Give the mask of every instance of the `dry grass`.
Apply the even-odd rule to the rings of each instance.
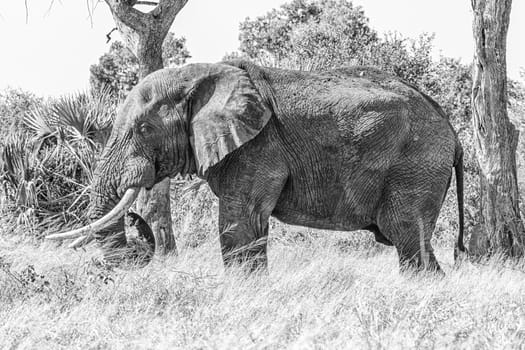
[[[451,267],[451,250],[437,252],[447,277],[399,275],[395,253],[392,249],[376,249],[371,253],[341,249],[340,237],[306,239],[294,244],[284,240],[272,240],[270,248],[270,274],[246,275],[241,269],[223,270],[217,241],[209,241],[198,247],[184,249],[178,257],[158,258],[146,268],[132,271],[109,271],[93,263],[94,250],[76,252],[46,244],[39,246],[6,238],[0,244],[0,253],[4,263],[0,273],[0,348],[36,348],[43,349],[76,348],[154,349],[195,348],[244,349],[275,348],[360,348],[370,349],[449,348],[488,349],[525,347],[525,267],[503,268],[493,262],[483,265],[465,264],[457,270]]]

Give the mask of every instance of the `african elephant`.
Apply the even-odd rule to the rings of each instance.
[[[429,242],[455,168],[459,215],[458,249],[463,252],[463,151],[457,136],[443,111],[431,98],[400,79],[372,68],[356,67],[314,72],[298,71],[261,67],[246,61],[233,61],[214,64],[192,64],[176,69],[163,69],[149,75],[130,92],[119,113],[95,174],[92,186],[90,214],[95,222],[86,228],[50,237],[56,239],[73,238],[94,230],[99,240],[119,229],[124,214],[133,202],[140,188],[148,189],[166,177],[194,174],[206,180],[219,201],[219,230],[223,259],[226,265],[245,259],[253,269],[267,266],[266,243],[269,216],[273,216],[285,223],[332,230],[370,230],[377,241],[396,247],[402,267],[431,270],[441,270]]]

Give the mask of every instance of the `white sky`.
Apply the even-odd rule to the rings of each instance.
[[[93,26],[89,18],[85,0],[55,0],[52,10],[48,12],[48,7],[52,0],[28,0],[30,12],[28,25],[25,21],[24,0],[0,0],[0,49],[3,54],[0,58],[0,90],[7,86],[18,87],[43,95],[58,95],[88,88],[89,68],[109,47],[105,36],[114,26],[109,10],[104,3],[100,3],[93,16]],[[371,27],[381,32],[393,30],[414,38],[421,32],[435,32],[435,54],[461,58],[465,62],[472,60],[473,44],[471,28],[472,15],[469,0],[353,0],[354,4],[362,6],[370,20]],[[287,1],[283,0],[190,0],[176,18],[172,31],[178,36],[185,36],[190,53],[193,57],[190,62],[217,62],[227,53],[238,49],[238,24],[248,16],[254,18]],[[525,67],[525,0],[514,0],[508,39],[508,54],[507,59],[509,75],[517,80],[520,67]],[[119,38],[115,31],[112,38]]]

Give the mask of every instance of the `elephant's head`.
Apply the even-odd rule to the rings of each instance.
[[[154,185],[166,177],[196,173],[202,178],[206,178],[210,169],[230,153],[256,136],[270,119],[271,114],[245,70],[226,64],[193,64],[177,69],[162,69],[151,74],[141,81],[130,93],[121,107],[114,123],[112,133],[98,163],[93,180],[89,216],[92,221],[90,225],[70,232],[47,236],[51,239],[61,239],[74,238],[93,233],[99,241],[106,241],[117,232],[123,232],[124,216],[136,198],[141,188],[151,189]],[[112,248],[124,244],[123,234],[119,239],[112,238]]]

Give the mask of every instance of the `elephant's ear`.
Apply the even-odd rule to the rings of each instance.
[[[192,95],[192,110],[193,116],[191,120],[190,137],[194,151],[198,175],[205,176],[209,168],[221,161],[224,157],[255,137],[263,128],[271,117],[271,113],[245,71],[238,68],[226,67],[218,74],[201,81]]]

